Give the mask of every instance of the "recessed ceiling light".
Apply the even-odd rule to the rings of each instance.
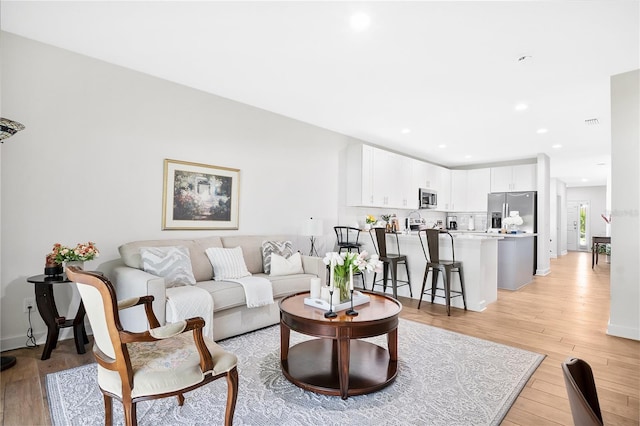
[[[527,109],[528,109],[528,105],[524,103],[519,103],[515,105],[514,109],[517,111],[523,111]]]
[[[408,128],[403,128],[401,131],[402,134],[408,134],[412,131]]]
[[[464,159],[465,157],[465,159],[469,159],[473,157],[470,155],[465,155]]]
[[[446,144],[440,144],[439,143],[438,148],[444,149],[442,148],[446,148]]]
[[[586,178],[583,178],[582,177],[581,182],[587,182],[590,181]]]
[[[351,28],[355,31],[363,31],[369,27],[371,22],[370,16],[362,12],[359,12],[351,16],[350,21]]]
[[[544,134],[548,132],[548,129],[544,128],[540,128],[535,132],[539,134]]]

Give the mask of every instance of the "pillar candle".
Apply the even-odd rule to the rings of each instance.
[[[321,282],[320,278],[311,278],[310,283],[310,297],[316,299],[320,298],[321,288]]]
[[[330,263],[330,278],[329,287],[332,292],[334,289],[334,270],[336,262],[335,259],[332,259]]]
[[[349,275],[350,283],[350,290],[354,291],[353,276],[353,265],[350,265]]]

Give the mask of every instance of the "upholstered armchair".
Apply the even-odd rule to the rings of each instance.
[[[123,403],[126,425],[137,425],[136,403],[145,400],[176,396],[180,407],[184,402],[184,393],[226,376],[228,392],[224,425],[232,425],[238,387],[237,356],[225,351],[213,341],[203,337],[204,320],[200,317],[160,326],[152,310],[153,295],[133,298],[117,302],[112,284],[103,276],[74,267],[67,267],[67,276],[71,281],[76,282],[92,328],[95,342],[93,352],[98,364],[98,383],[104,398],[105,412],[105,425],[112,425],[112,399],[116,398]],[[151,329],[144,332],[130,332],[123,330],[119,318],[119,310],[125,309],[143,304]]]

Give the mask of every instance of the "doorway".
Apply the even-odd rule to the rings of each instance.
[[[590,214],[589,201],[581,200],[576,201],[567,201],[567,249],[571,251],[589,251],[590,249],[589,243],[590,239]]]

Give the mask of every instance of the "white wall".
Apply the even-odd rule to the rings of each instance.
[[[568,251],[567,248],[567,223],[566,194],[567,188],[565,183],[561,181],[556,181],[556,193],[559,198],[559,203],[560,213],[559,218],[560,222],[558,227],[559,233],[558,237],[559,245],[559,255],[566,255]]]
[[[546,275],[550,273],[550,237],[551,233],[550,224],[551,209],[550,194],[550,158],[545,154],[538,154],[537,159],[537,234],[537,258],[536,275]]]
[[[605,214],[607,210],[606,205],[606,186],[591,186],[589,187],[571,187],[567,188],[567,201],[588,201],[590,214],[587,229],[587,249],[590,250],[591,244],[590,240],[592,236],[606,236],[606,222],[600,215]]]
[[[1,145],[1,267],[0,277],[2,350],[24,345],[28,323],[22,308],[23,298],[34,296],[34,286],[26,282],[26,277],[43,273],[45,256],[56,242],[72,245],[90,240],[96,242],[103,255],[97,260],[87,263],[86,267],[95,269],[103,262],[118,258],[117,247],[127,241],[171,237],[197,237],[214,234],[298,234],[303,228],[304,220],[312,216],[324,220],[326,236],[318,251],[334,241],[331,227],[337,220],[340,155],[348,144],[360,141],[271,113],[6,33],[1,34],[2,76],[2,114],[25,124],[26,129]],[[163,164],[165,158],[240,168],[240,214],[238,231],[161,231]],[[36,338],[40,340],[45,333],[44,325],[37,312],[33,319]],[[55,296],[68,303],[71,291],[60,285]],[[308,251],[308,239],[300,238],[301,251]]]
[[[638,166],[640,162],[640,124],[638,118],[640,114],[640,69],[627,73],[616,75],[611,78],[612,146],[611,207],[612,211],[611,230],[612,252],[611,261],[611,304],[608,334],[640,340],[640,219],[640,174]]]

